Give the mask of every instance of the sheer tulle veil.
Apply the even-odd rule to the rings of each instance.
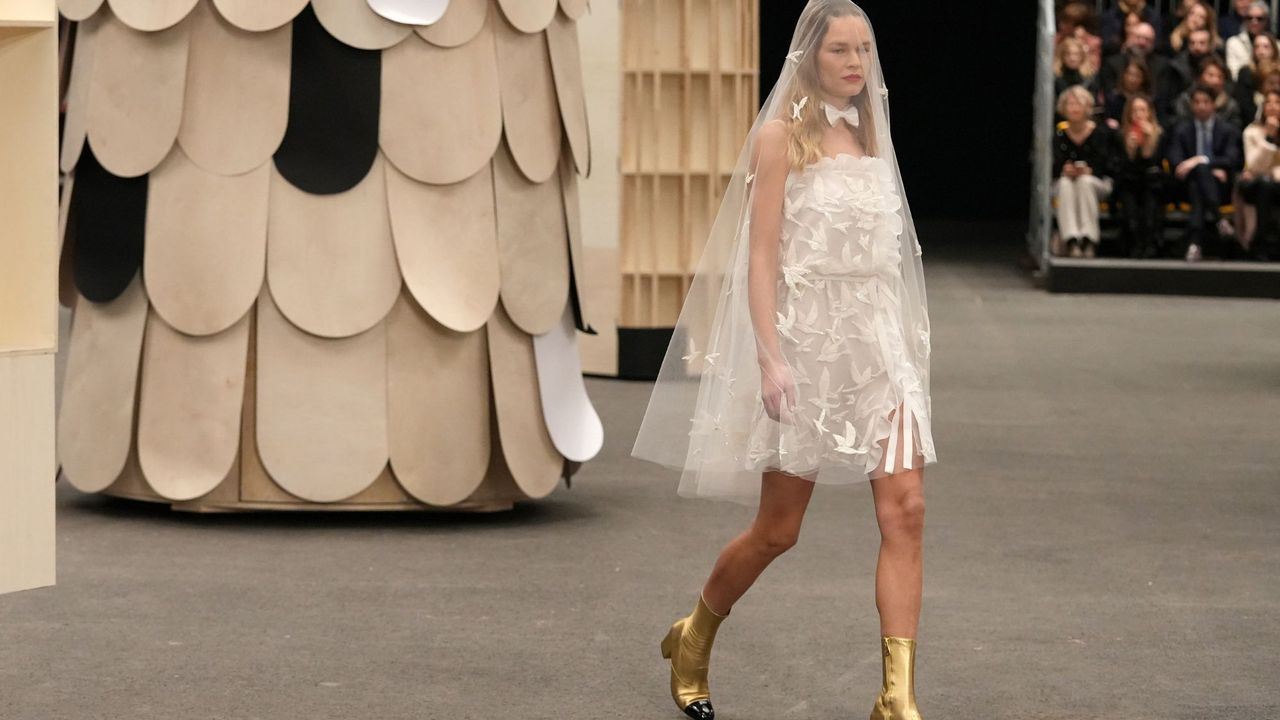
[[[896,231],[901,258],[893,311],[900,316],[906,360],[915,368],[925,400],[916,412],[928,417],[930,333],[920,247],[906,199],[890,132],[889,93],[882,74],[877,45],[867,15],[850,0],[809,0],[801,13],[779,79],[768,94],[742,148],[708,237],[657,379],[632,454],[681,471],[680,495],[726,499],[752,504],[758,501],[760,471],[745,462],[747,437],[761,401],[761,356],[778,343],[761,341],[748,306],[748,263],[756,173],[761,171],[756,144],[763,126],[779,119],[792,128],[818,117],[822,103],[814,91],[817,75],[816,59],[832,17],[861,17],[864,89],[850,100],[861,116],[858,131],[867,155],[883,159],[885,180],[902,200],[886,210]],[[866,482],[867,475],[856,468],[823,468],[817,480],[832,483]],[[790,162],[796,163],[797,144],[792,135]],[[931,438],[925,454],[933,456]]]

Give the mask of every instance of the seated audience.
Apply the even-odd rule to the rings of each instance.
[[[1114,90],[1126,66],[1132,61],[1140,61],[1146,63],[1153,85],[1158,85],[1159,79],[1164,75],[1167,58],[1155,52],[1156,33],[1153,27],[1146,23],[1136,23],[1127,29],[1124,44],[1120,51],[1108,57],[1099,71],[1099,84],[1101,92],[1108,93]]]
[[[1137,22],[1148,24],[1153,30],[1152,49],[1155,45],[1155,37],[1160,34],[1161,20],[1155,9],[1149,6],[1146,0],[1119,0],[1101,15],[1101,33],[1104,54],[1111,55],[1121,48],[1124,41],[1127,45],[1127,35],[1129,18],[1137,17]]]
[[[1161,78],[1157,94],[1157,109],[1160,116],[1170,120],[1174,115],[1173,103],[1180,95],[1190,89],[1198,76],[1200,63],[1206,58],[1213,55],[1210,35],[1206,29],[1189,33],[1184,49],[1169,61]]]
[[[1240,175],[1234,196],[1237,222],[1237,236],[1242,247],[1250,257],[1263,261],[1280,258],[1280,230],[1276,223],[1280,215],[1280,142],[1280,91],[1266,93],[1262,107],[1262,118],[1248,126],[1243,132],[1244,168]]]
[[[1098,202],[1110,195],[1112,189],[1113,137],[1107,125],[1090,120],[1094,106],[1092,94],[1082,86],[1068,87],[1057,99],[1057,112],[1066,118],[1066,127],[1055,130],[1053,171],[1055,196],[1057,200],[1056,214],[1060,236],[1065,239],[1066,253],[1073,257],[1094,257],[1100,236]]]
[[[1237,78],[1241,68],[1248,64],[1252,53],[1254,36],[1269,29],[1269,5],[1261,0],[1253,0],[1244,16],[1245,24],[1242,30],[1236,35],[1229,37],[1226,46],[1226,57],[1228,68],[1233,79]]]
[[[1273,36],[1267,32],[1260,32],[1253,37],[1253,52],[1249,63],[1240,69],[1235,85],[1234,96],[1241,109],[1242,117],[1251,122],[1259,117],[1262,98],[1260,90],[1261,81],[1267,72],[1277,67],[1277,59],[1280,51]]]
[[[1058,31],[1055,37],[1055,47],[1066,37],[1076,37],[1085,43],[1092,67],[1099,68],[1102,62],[1101,39],[1097,34],[1097,19],[1092,4],[1078,0],[1074,0],[1065,4],[1058,14]]]
[[[1123,109],[1119,131],[1123,148],[1115,167],[1114,195],[1122,229],[1122,253],[1135,258],[1153,258],[1163,254],[1163,203],[1161,198],[1164,178],[1160,163],[1161,159],[1160,148],[1163,132],[1155,116],[1151,99],[1143,94],[1129,97]]]
[[[1115,129],[1120,127],[1121,116],[1130,99],[1139,95],[1148,96],[1152,95],[1152,84],[1147,66],[1141,61],[1131,60],[1126,66],[1121,76],[1120,82],[1116,88],[1105,95],[1104,106],[1104,115],[1110,128]]]
[[[1242,125],[1242,116],[1239,106],[1227,91],[1226,84],[1226,67],[1215,55],[1202,59],[1197,87],[1204,86],[1213,90],[1216,98],[1215,105],[1215,112],[1218,118],[1238,128]],[[1192,91],[1183,92],[1175,103],[1175,121],[1183,121],[1192,117]]]
[[[1231,12],[1219,18],[1219,31],[1223,38],[1229,38],[1238,34],[1245,29],[1247,24],[1246,17],[1248,13],[1248,9],[1254,0],[1233,0]]]
[[[1191,92],[1191,117],[1177,125],[1167,141],[1166,154],[1178,185],[1185,190],[1190,200],[1191,212],[1188,222],[1186,260],[1196,261],[1202,258],[1202,248],[1212,248],[1222,200],[1226,197],[1232,174],[1240,168],[1243,161],[1239,128],[1215,116],[1218,91],[1205,85],[1197,85]]]
[[[1169,47],[1173,53],[1181,52],[1190,33],[1201,30],[1209,31],[1211,46],[1215,51],[1221,48],[1223,44],[1221,39],[1217,32],[1216,17],[1208,5],[1197,0],[1193,0],[1186,6],[1185,15],[1180,23],[1174,28],[1169,37]]]
[[[1065,37],[1057,46],[1053,66],[1055,77],[1055,96],[1072,85],[1082,85],[1092,93],[1096,92],[1096,69],[1091,63],[1084,42],[1075,37]]]

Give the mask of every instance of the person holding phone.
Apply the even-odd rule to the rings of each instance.
[[[1122,240],[1126,253],[1135,258],[1154,258],[1163,254],[1163,206],[1160,199],[1164,178],[1160,165],[1160,148],[1164,134],[1155,114],[1154,105],[1149,96],[1139,94],[1129,98],[1124,107],[1120,120],[1122,152],[1116,166],[1115,196],[1122,225]]]
[[[1056,215],[1060,234],[1065,242],[1066,254],[1072,257],[1095,257],[1100,237],[1099,202],[1111,195],[1114,157],[1114,136],[1106,124],[1094,122],[1091,118],[1094,107],[1092,95],[1084,87],[1076,85],[1067,89],[1058,96],[1057,110],[1066,120],[1065,125],[1054,132],[1054,195],[1057,202]]]

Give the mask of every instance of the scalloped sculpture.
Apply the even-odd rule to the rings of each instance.
[[[377,509],[497,510],[546,495],[600,449],[603,434],[578,369],[574,329],[593,332],[573,277],[582,264],[577,184],[590,159],[576,22],[587,0],[59,0],[63,15],[77,22],[61,163],[69,175],[62,209],[63,297],[72,299],[74,316],[57,442],[62,473],[79,490],[165,503],[191,511]]]

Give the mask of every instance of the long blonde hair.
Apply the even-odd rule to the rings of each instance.
[[[1053,66],[1055,77],[1061,77],[1065,66],[1065,54],[1070,47],[1077,47],[1083,57],[1078,71],[1083,78],[1092,78],[1097,72],[1087,46],[1082,40],[1073,36],[1069,36],[1064,38],[1059,42],[1055,51]]]
[[[803,51],[787,101],[782,107],[789,130],[788,157],[793,167],[800,169],[822,158],[821,140],[828,123],[821,109],[820,77],[817,62],[818,55],[832,18],[847,16],[865,17],[847,2],[829,3],[809,18],[810,28],[798,28],[797,33],[813,39]],[[870,73],[863,69],[867,82],[862,91],[852,98],[852,105],[858,109],[859,125],[853,129],[856,138],[868,156],[878,156],[874,119],[871,107],[872,97]],[[791,108],[802,102],[807,104],[796,121],[790,114]]]

